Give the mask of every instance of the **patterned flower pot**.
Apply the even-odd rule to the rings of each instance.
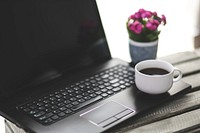
[[[157,55],[158,40],[150,42],[137,42],[133,40],[129,39],[129,48],[131,59],[133,64],[135,64],[141,61],[149,59],[156,59]]]

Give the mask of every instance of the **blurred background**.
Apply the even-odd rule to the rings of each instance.
[[[123,59],[127,61],[131,61],[130,60],[128,45],[128,36],[126,28],[126,22],[129,16],[137,11],[141,8],[148,10],[157,12],[159,16],[163,14],[167,17],[167,24],[162,28],[161,33],[159,37],[158,52],[158,57],[167,56],[167,55],[185,51],[192,51],[196,47],[200,47],[200,0],[97,0],[97,2],[105,31],[111,52],[112,56]],[[0,116],[0,133],[5,133],[4,119]]]
[[[99,6],[100,12],[105,30],[107,36],[111,51],[113,57],[119,57],[124,59],[130,61],[129,53],[128,48],[128,36],[126,28],[126,22],[129,16],[137,11],[141,8],[148,10],[157,12],[158,16],[164,14],[167,19],[167,24],[163,27],[159,36],[158,53],[158,57],[164,56],[178,52],[185,51],[190,51],[194,49],[194,38],[200,34],[200,1],[198,0],[139,0],[97,0]]]

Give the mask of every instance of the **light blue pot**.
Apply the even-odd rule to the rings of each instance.
[[[129,40],[129,48],[131,59],[133,64],[135,64],[141,61],[149,59],[156,59],[157,55],[158,40],[151,42],[137,42],[130,39]]]

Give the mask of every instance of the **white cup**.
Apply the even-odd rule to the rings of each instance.
[[[174,82],[179,81],[182,77],[182,73],[179,69],[174,67],[169,63],[165,61],[159,60],[144,60],[146,61],[142,61],[136,64],[135,69],[135,83],[138,89],[146,93],[153,94],[161,94],[167,92],[172,86]],[[158,69],[162,69],[167,71],[166,73],[162,74],[156,74]],[[145,68],[147,72],[149,69],[149,72],[147,73],[142,72]],[[173,75],[177,74],[179,75],[175,77],[175,76]]]

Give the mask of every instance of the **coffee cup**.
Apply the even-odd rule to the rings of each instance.
[[[135,81],[136,87],[141,91],[150,94],[161,94],[166,92],[172,87],[173,83],[178,81],[182,78],[182,74],[181,70],[175,67],[171,64],[165,61],[161,60],[147,60],[139,62],[135,66]]]

